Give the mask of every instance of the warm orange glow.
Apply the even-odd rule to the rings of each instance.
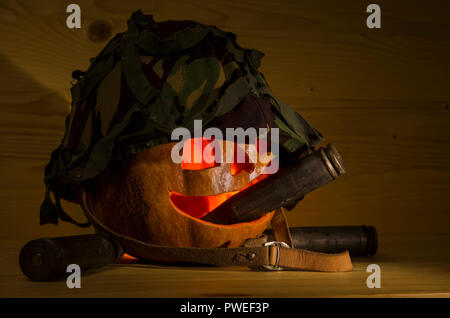
[[[128,254],[123,254],[119,261],[119,263],[124,264],[129,264],[136,263],[138,260],[138,258],[136,258]]]
[[[233,163],[230,164],[230,174],[234,176],[243,171],[250,173],[254,170],[255,166],[255,164],[251,162],[249,157],[245,151],[235,143],[234,146],[234,154]],[[242,163],[238,163],[238,158],[242,158],[243,157],[244,158],[244,162]]]
[[[202,218],[237,193],[268,177],[268,174],[261,174],[250,182],[243,188],[238,191],[234,191],[208,196],[191,196],[173,191],[169,191],[169,197],[172,204],[177,211],[184,213],[196,218]],[[217,166],[220,164],[215,162],[211,163],[206,162],[203,155],[212,141],[202,138],[191,138],[184,143],[181,168],[185,170],[200,170]],[[235,142],[234,146],[233,161],[230,165],[230,174],[234,176],[243,171],[250,173],[255,170],[255,164],[251,162],[249,157],[245,150],[240,147]],[[211,152],[210,155],[214,158],[214,147],[210,147]],[[241,163],[237,162],[239,158],[243,158],[245,162]],[[258,139],[256,145],[259,150],[259,141]],[[200,162],[196,164],[195,159]]]
[[[243,171],[250,173],[254,170],[255,166],[255,164],[247,162],[248,163],[234,163],[230,164],[230,174],[234,176]]]
[[[214,147],[206,148],[211,144],[212,140],[208,140],[203,138],[191,138],[186,141],[183,147],[182,161],[181,166],[183,170],[201,170],[217,166],[220,164],[214,161],[209,163],[204,159],[205,149],[211,152],[207,155],[214,159],[215,151]],[[235,143],[234,146],[233,161],[230,165],[230,174],[234,176],[243,171],[250,173],[254,170],[255,164],[251,162],[249,157],[245,151]],[[243,158],[243,163],[238,162],[239,158]]]
[[[169,197],[173,206],[177,211],[185,213],[193,217],[197,218],[201,218],[206,215],[238,192],[243,190],[264,179],[270,175],[266,174],[261,174],[250,182],[247,186],[238,191],[226,192],[221,194],[208,196],[192,196],[186,195],[173,191],[169,191]]]
[[[179,210],[185,213],[197,218],[201,218],[213,210],[239,191],[228,192],[221,194],[210,196],[190,196],[179,193],[174,191],[170,191],[170,199],[173,205]]]
[[[209,168],[220,165],[214,161],[210,163],[206,162],[203,155],[206,147],[213,141],[202,138],[191,138],[185,142],[183,148],[182,161],[181,166],[183,170],[200,170]],[[211,152],[210,155],[214,158],[214,147],[210,147]],[[196,157],[199,162],[196,162]]]

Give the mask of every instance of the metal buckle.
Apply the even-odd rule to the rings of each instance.
[[[287,243],[279,241],[272,241],[270,242],[264,243],[263,247],[264,246],[276,246],[277,248],[277,252],[276,261],[274,265],[273,266],[269,265],[263,265],[263,268],[270,271],[278,271],[283,270],[283,268],[279,266],[280,254],[280,246],[284,248],[290,248],[290,247]]]

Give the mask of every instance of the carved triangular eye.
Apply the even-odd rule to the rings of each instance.
[[[214,167],[220,165],[220,163],[217,163],[214,158],[215,154],[215,148],[210,146],[210,145],[213,140],[209,140],[204,138],[192,138],[187,140],[184,144],[183,149],[182,161],[181,166],[183,170],[201,170]]]

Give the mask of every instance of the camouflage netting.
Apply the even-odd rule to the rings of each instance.
[[[262,73],[258,72],[263,52],[240,47],[236,42],[236,36],[212,26],[207,26],[191,21],[175,21],[155,22],[152,16],[136,11],[128,22],[128,30],[115,36],[92,62],[86,72],[74,72],[75,83],[72,88],[72,110],[66,121],[66,130],[62,143],[53,153],[45,171],[46,197],[41,207],[41,224],[52,223],[57,225],[59,219],[83,226],[72,219],[61,209],[60,198],[78,203],[79,186],[83,182],[93,178],[103,171],[111,160],[117,159],[156,145],[169,142],[172,130],[177,127],[186,127],[192,131],[194,119],[201,119],[204,127],[217,127],[223,130],[227,127],[257,128],[280,127],[280,147],[287,153],[296,153],[311,149],[320,142],[322,136],[296,112],[273,95]]]

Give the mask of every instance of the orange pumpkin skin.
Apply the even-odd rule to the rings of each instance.
[[[165,246],[210,248],[223,247],[238,247],[248,238],[254,238],[263,232],[269,224],[274,212],[270,212],[262,217],[251,222],[241,223],[230,225],[218,225],[195,218],[175,208],[169,197],[169,190],[191,196],[206,196],[239,190],[248,185],[251,179],[261,173],[263,167],[257,164],[251,176],[248,171],[243,171],[233,176],[230,172],[230,164],[225,163],[205,170],[183,170],[180,164],[173,163],[171,159],[171,151],[175,143],[170,143],[153,147],[142,151],[130,157],[120,160],[111,162],[105,171],[96,177],[88,186],[86,192],[88,205],[96,217],[105,225],[117,232],[148,243]]]

